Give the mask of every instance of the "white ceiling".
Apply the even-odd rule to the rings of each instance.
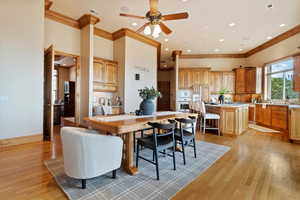
[[[159,0],[159,10],[164,14],[183,12],[187,11],[190,16],[187,20],[168,21],[164,23],[174,31],[171,35],[167,36],[163,33],[158,39],[162,44],[163,60],[170,56],[173,50],[182,50],[185,54],[189,53],[196,54],[211,53],[244,53],[267,41],[268,36],[274,37],[292,28],[300,23],[300,0],[188,0],[184,2],[181,0]],[[89,12],[93,8],[98,14],[97,16],[102,20],[96,26],[110,32],[126,27],[134,30],[144,24],[145,20],[128,18],[119,16],[120,12],[144,16],[149,9],[149,5],[148,0],[53,0],[54,3],[51,9],[76,19]],[[273,4],[272,10],[267,8],[267,4]],[[130,25],[134,22],[138,23],[137,28]],[[233,28],[227,25],[233,22],[236,24]],[[167,42],[163,41],[166,37],[170,40]],[[280,24],[286,25],[280,28]],[[225,39],[221,43],[219,39]],[[186,52],[189,48],[192,52]],[[166,47],[170,51],[165,51]],[[219,52],[214,50],[219,48]]]

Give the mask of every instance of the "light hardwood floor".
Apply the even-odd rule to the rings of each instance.
[[[281,141],[279,137],[248,130],[244,135],[234,138],[223,136],[219,137],[208,133],[204,136],[198,134],[198,139],[209,142],[231,146],[233,148],[200,176],[195,179],[192,183],[176,194],[173,200],[230,199],[236,199],[240,200],[253,199],[271,200],[282,199],[300,199],[300,145]],[[1,148],[0,153],[0,199],[11,200],[36,200],[34,199],[52,200],[67,199],[43,164],[43,160],[61,156],[61,147],[60,138],[58,135],[59,129],[55,126],[55,139],[53,143],[47,142],[40,142],[12,147],[5,148]]]

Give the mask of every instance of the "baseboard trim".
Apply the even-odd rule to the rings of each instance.
[[[5,139],[0,139],[0,147],[5,147],[17,145],[36,142],[41,141],[43,141],[43,134],[34,134],[36,135],[24,136],[11,138]]]

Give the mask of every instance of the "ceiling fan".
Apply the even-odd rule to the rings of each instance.
[[[189,16],[187,12],[172,14],[166,15],[162,15],[162,13],[158,11],[158,0],[149,0],[150,4],[150,11],[147,12],[145,16],[136,16],[136,15],[120,13],[120,16],[122,16],[140,19],[147,19],[149,22],[146,23],[136,31],[139,32],[144,31],[145,36],[146,35],[150,35],[151,33],[154,38],[160,37],[159,36],[162,30],[165,34],[169,34],[173,31],[163,23],[163,21],[174,20],[185,19]]]

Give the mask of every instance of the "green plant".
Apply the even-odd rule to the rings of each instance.
[[[230,91],[226,88],[222,88],[218,93],[219,95],[223,95],[229,92]]]
[[[138,90],[139,92],[139,96],[143,99],[155,99],[153,98],[160,97],[158,98],[162,97],[161,93],[157,90],[153,88],[155,87],[150,88],[146,87],[144,89],[140,89]]]

